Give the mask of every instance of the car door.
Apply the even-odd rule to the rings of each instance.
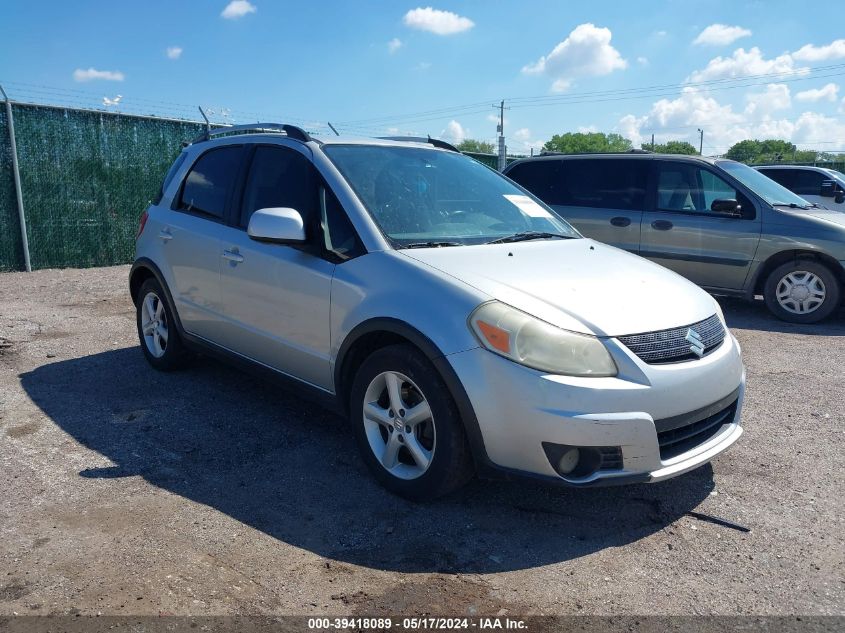
[[[742,290],[759,242],[761,227],[760,215],[749,197],[729,182],[729,178],[704,163],[658,160],[653,163],[654,187],[650,193],[649,210],[643,213],[640,254],[675,271],[701,286],[713,289]],[[741,214],[737,216],[710,210],[716,199],[736,199],[741,206]]]
[[[225,225],[224,220],[240,166],[244,148],[240,145],[228,145],[207,150],[196,160],[188,172],[157,236],[162,242],[162,261],[169,270],[165,272],[176,309],[183,327],[189,333],[214,341],[219,340],[223,321],[220,299],[220,237]]]
[[[259,145],[254,148],[240,198],[239,213],[234,214],[229,227],[225,228],[218,253],[221,263],[221,303],[227,324],[223,343],[225,347],[256,361],[321,388],[330,389],[330,291],[335,263],[322,256],[317,232],[319,227],[320,203],[318,176],[304,148],[275,145]],[[308,242],[294,245],[255,241],[245,231],[254,210],[276,207],[294,208],[303,215]]]

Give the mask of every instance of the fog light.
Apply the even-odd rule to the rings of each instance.
[[[580,450],[575,447],[570,447],[563,453],[558,462],[557,468],[558,472],[565,475],[574,471],[578,464],[580,457]]]

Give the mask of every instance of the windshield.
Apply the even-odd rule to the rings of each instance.
[[[538,237],[581,237],[575,230],[540,201],[519,188],[495,171],[464,155],[427,148],[361,145],[327,145],[324,150],[348,182],[384,234],[398,247],[437,245],[463,245],[484,243],[519,233],[534,232],[552,234]]]
[[[762,198],[771,205],[795,205],[806,209],[812,206],[808,202],[776,182],[764,174],[744,164],[732,161],[717,161],[716,165],[723,169]]]

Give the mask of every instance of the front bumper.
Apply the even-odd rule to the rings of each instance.
[[[745,375],[738,344],[729,334],[718,349],[700,360],[664,365],[647,365],[614,338],[606,341],[620,372],[613,378],[585,378],[550,375],[526,368],[480,348],[454,354],[446,357],[463,385],[478,422],[486,464],[507,473],[533,476],[579,486],[618,484],[643,481],[656,482],[676,476],[705,464],[734,443],[743,432],[740,421],[745,389]],[[679,454],[662,455],[657,428],[666,420],[677,420],[697,411],[705,411],[716,402],[735,401],[735,409],[714,432]],[[601,469],[582,477],[562,476],[556,471],[543,447],[543,443],[582,447],[620,447],[622,458],[622,468]]]

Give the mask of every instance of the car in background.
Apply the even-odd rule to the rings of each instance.
[[[738,162],[694,156],[662,155],[638,151],[620,154],[542,155],[513,162],[503,171],[507,176],[540,198],[587,236],[638,254],[675,271],[713,293],[748,298],[762,295],[769,310],[782,320],[811,324],[827,317],[839,307],[845,278],[845,214],[816,207],[751,167]]]
[[[780,165],[754,166],[754,168],[811,203],[822,206],[835,211],[845,212],[845,174],[836,170],[814,166]]]
[[[188,145],[176,160],[157,199],[142,216],[130,282],[141,349],[154,369],[177,368],[187,350],[200,350],[292,383],[298,392],[314,394],[348,416],[364,462],[384,487],[414,500],[435,497],[460,487],[473,473],[529,476],[572,486],[661,481],[705,464],[740,438],[745,375],[738,343],[728,330],[718,304],[701,289],[662,267],[583,237],[547,207],[505,177],[439,141],[408,142],[384,139],[317,139],[290,125],[261,124],[214,130]],[[335,456],[328,453],[314,468],[336,468]],[[238,411],[220,413],[226,423],[237,422]],[[310,419],[315,432],[322,432],[323,416]]]

